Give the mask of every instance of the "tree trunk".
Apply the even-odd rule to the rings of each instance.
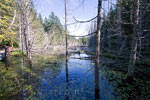
[[[11,29],[11,28],[13,25],[15,21],[16,17],[16,10],[14,10],[14,15],[11,23],[9,27],[8,26],[8,30]]]
[[[29,37],[31,37],[30,33],[31,35],[30,26],[30,10],[31,10],[29,5],[30,1],[29,0],[25,0],[25,1],[20,0],[20,8],[21,20],[20,24],[21,22],[20,28],[21,26],[20,31],[20,39],[22,35],[22,39],[21,42],[22,40],[22,45],[24,45],[28,59],[31,60],[31,47],[30,42],[31,38]],[[22,49],[24,49],[23,47]]]
[[[31,56],[32,58],[31,53],[31,36],[30,23],[30,6],[28,6],[29,4],[29,0],[27,2],[27,6],[26,4],[27,8],[26,10],[27,10],[26,20],[27,18],[27,38],[28,52],[28,57],[30,61],[32,59]]]
[[[66,44],[66,94],[65,92],[66,96],[66,100],[69,100],[69,80],[68,67],[68,38],[67,34],[68,36],[67,31],[68,33],[67,28],[67,0],[65,0],[65,36],[66,40],[65,38]]]
[[[66,40],[66,56],[68,56],[68,40],[67,31],[68,33],[67,28],[67,0],[65,0],[65,32],[66,36],[65,34]],[[67,58],[68,60],[68,57]]]
[[[22,39],[22,15],[20,13],[19,16],[20,14],[19,19],[19,48],[21,52],[22,50],[22,42],[23,44]]]
[[[97,64],[99,64],[100,60],[99,58],[100,56],[100,43],[101,39],[100,41],[101,35],[101,12],[102,0],[98,0],[98,14],[97,18],[98,16],[97,21],[97,48],[96,52],[97,50],[96,55]]]
[[[127,79],[129,79],[129,81],[133,80],[135,68],[135,64],[137,55],[137,43],[138,37],[137,37],[139,30],[138,29],[139,25],[139,21],[140,17],[139,19],[140,11],[140,0],[138,0],[137,3],[138,9],[137,7],[137,11],[136,14],[137,12],[137,17],[136,24],[134,24],[134,30],[133,37],[131,38],[133,38],[132,42],[132,46],[131,51],[129,64],[127,76]]]

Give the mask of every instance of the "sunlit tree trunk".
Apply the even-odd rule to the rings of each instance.
[[[20,21],[21,19],[20,32],[20,37],[22,40],[21,41],[21,42],[24,46],[25,47],[21,49],[24,49],[25,48],[26,53],[29,60],[31,60],[31,42],[30,44],[31,40],[31,36],[30,25],[30,10],[31,12],[30,5],[30,0],[18,0],[18,1],[20,8],[20,14],[21,18]],[[21,37],[22,35],[22,38]]]
[[[66,100],[69,100],[69,79],[68,76],[69,78],[68,69],[68,38],[67,34],[68,36],[67,31],[68,33],[67,28],[67,0],[65,0],[65,36],[66,40],[65,38],[66,44]]]
[[[22,50],[22,16],[23,15],[19,14],[19,48],[21,52]]]
[[[31,57],[31,36],[30,23],[30,5],[29,7],[30,0],[27,0],[27,6],[26,4],[27,8],[27,13],[26,17],[27,21],[27,38],[28,52],[28,56],[29,60],[33,59]]]
[[[66,56],[68,56],[68,37],[67,34],[68,36],[67,31],[68,33],[67,28],[67,0],[65,0],[65,32],[66,36],[65,34],[66,40]],[[68,61],[68,57],[66,57],[67,59]]]
[[[25,49],[28,56],[28,47],[27,34],[27,17],[26,19],[27,15],[27,6],[26,8],[27,3],[26,0],[21,1],[23,0],[19,0],[20,4],[20,8],[21,22],[21,30],[22,38],[21,42],[22,40],[22,45],[26,46],[25,47]],[[23,47],[22,49],[24,49]]]
[[[100,59],[100,48],[101,34],[101,12],[102,0],[98,0],[98,14],[97,18],[98,16],[97,21],[97,44],[96,57],[97,62],[99,65]]]
[[[10,25],[8,28],[8,30],[11,29],[11,28],[15,22],[16,16],[16,9],[14,9],[14,15]]]

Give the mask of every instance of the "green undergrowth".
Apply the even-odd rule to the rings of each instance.
[[[112,83],[113,87],[114,87],[115,95],[115,100],[150,100],[150,80],[148,79],[143,79],[136,77],[135,77],[133,82],[132,84],[127,82],[126,79],[126,74],[119,71],[118,71],[111,69],[110,69],[106,67],[101,67],[101,74],[104,76],[106,76],[109,82]]]
[[[106,53],[102,53],[102,56],[107,57],[113,59],[118,59],[123,60],[127,62],[129,62],[129,57],[126,57],[113,54]],[[150,59],[137,59],[136,64],[138,66],[145,66],[150,67]]]
[[[150,79],[149,81],[150,76],[149,74],[150,72],[149,61],[143,60],[137,60],[136,66],[137,65],[135,73],[135,76],[133,84],[128,83],[126,80],[126,76],[128,65],[128,64],[127,60],[123,60],[118,57],[115,55],[111,55],[107,54],[107,56],[103,57],[101,66],[102,66],[109,71],[103,71],[103,75],[104,74],[106,75],[108,80],[114,85],[115,89],[115,95],[116,99],[114,100],[150,100]]]
[[[127,60],[128,59],[122,56],[112,54],[106,53],[102,53],[102,57],[103,56],[110,58],[115,59]]]
[[[116,89],[116,94],[117,100],[150,100],[150,88],[149,84],[150,86],[150,81],[148,80],[143,80],[136,78],[135,77],[134,82],[133,84],[130,84],[124,81],[120,81]]]
[[[3,100],[18,100],[22,94],[26,95],[29,98],[27,99],[25,98],[27,97],[23,97],[24,100],[28,100],[29,100],[30,96],[33,100],[33,98],[38,99],[36,98],[35,97],[36,87],[39,83],[38,84],[39,77],[43,75],[43,72],[49,70],[53,73],[55,73],[53,77],[60,73],[61,68],[60,64],[62,63],[63,59],[59,59],[64,57],[62,55],[61,57],[55,56],[38,56],[32,57],[32,65],[27,62],[26,55],[24,58],[24,62],[23,64],[22,54],[20,51],[16,50],[17,51],[12,51],[5,62],[0,62],[0,81],[1,79],[0,86],[0,99]],[[24,93],[22,93],[23,91]]]
[[[13,51],[9,54],[12,56],[21,56],[22,53],[18,50],[14,50],[16,51]]]

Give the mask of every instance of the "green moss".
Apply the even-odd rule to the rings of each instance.
[[[10,56],[21,56],[22,53],[20,51],[16,50],[12,52],[11,51]]]

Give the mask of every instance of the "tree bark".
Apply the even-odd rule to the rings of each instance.
[[[97,64],[99,64],[100,60],[100,48],[101,34],[101,12],[102,0],[98,0],[98,12],[97,25],[97,45],[96,56]]]
[[[25,6],[27,6],[26,10],[27,8],[27,13],[26,17],[27,21],[27,38],[28,52],[28,56],[29,60],[33,59],[31,57],[31,36],[30,23],[30,6],[28,6],[29,4],[29,0],[27,0],[27,5]]]
[[[139,30],[138,31],[139,27],[139,22],[140,16],[139,18],[140,12],[140,0],[137,0],[137,13],[136,11],[137,16],[136,14],[137,19],[135,24],[134,25],[134,30],[132,44],[131,52],[130,57],[128,69],[127,78],[128,79],[131,81],[132,81],[134,77],[135,65],[137,54],[137,48],[138,42],[137,44],[138,37],[137,37]]]
[[[20,7],[20,13],[21,19],[19,20],[21,20],[20,24],[21,22],[20,29],[20,37],[22,40],[21,41],[23,46],[24,44],[24,47],[22,47],[23,50],[24,48],[25,47],[26,53],[29,60],[31,60],[31,44],[30,46],[31,42],[30,44],[31,40],[30,42],[31,38],[30,23],[30,10],[31,10],[29,5],[30,1],[29,0],[25,0],[25,1],[20,0],[20,5],[19,3]],[[22,39],[21,37],[22,35]]]
[[[66,44],[66,100],[69,100],[69,80],[68,67],[68,36],[67,31],[68,33],[67,28],[67,0],[65,0],[65,36],[66,40],[65,38]]]
[[[68,42],[67,29],[67,0],[65,0],[65,32],[66,36],[65,34],[66,38],[66,54],[68,54]]]
[[[8,26],[8,30],[11,29],[11,28],[13,25],[15,21],[16,17],[16,10],[14,10],[14,14],[13,19],[9,27]]]

